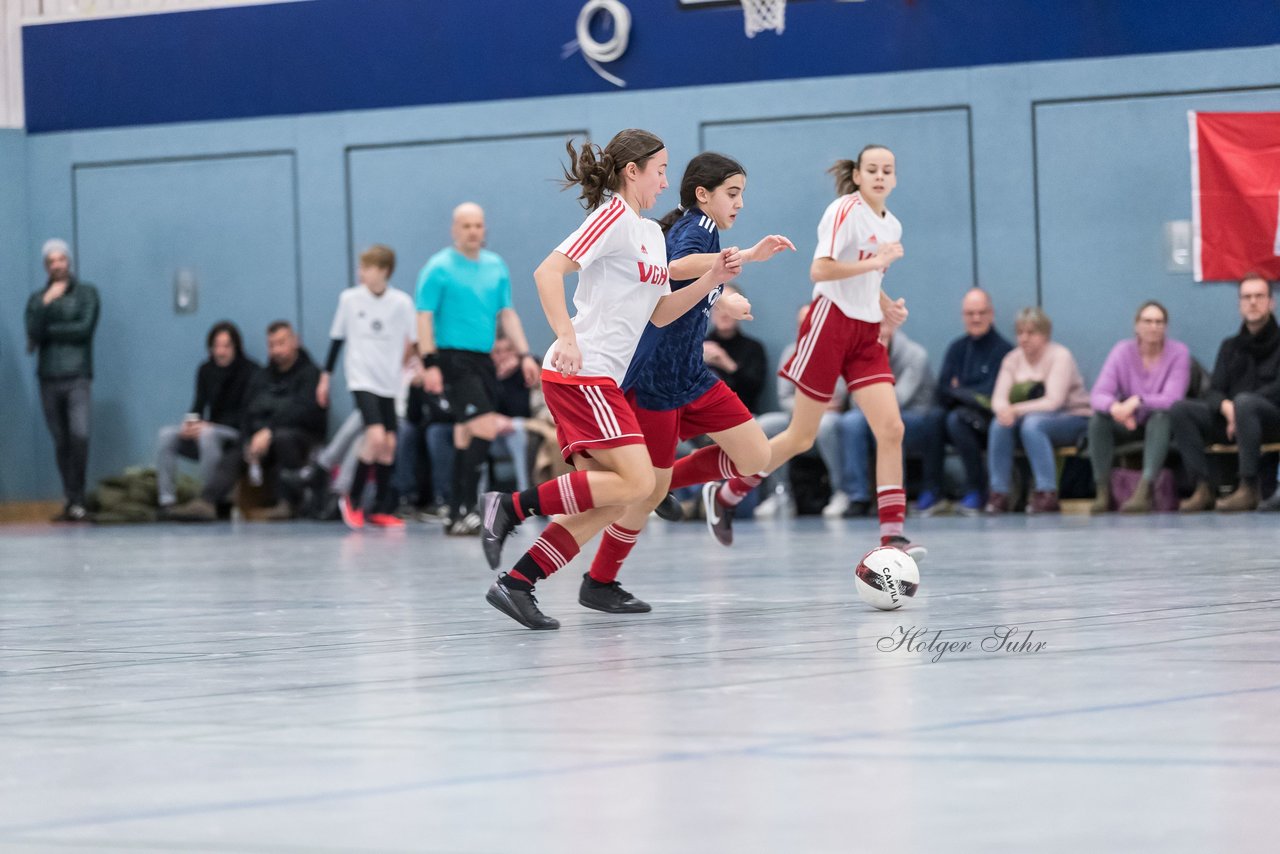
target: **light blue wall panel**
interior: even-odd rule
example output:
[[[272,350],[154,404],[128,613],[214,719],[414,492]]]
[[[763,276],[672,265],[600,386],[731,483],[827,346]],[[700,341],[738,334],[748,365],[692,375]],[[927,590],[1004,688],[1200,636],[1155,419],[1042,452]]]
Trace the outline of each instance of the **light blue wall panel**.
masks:
[[[100,287],[103,309],[96,339],[92,473],[95,477],[151,458],[157,426],[180,419],[190,404],[196,365],[205,358],[205,333],[214,322],[229,317],[241,327],[248,353],[260,362],[265,360],[265,326],[275,318],[297,322],[299,300],[293,158],[289,151],[256,155],[152,162],[79,164],[75,170],[76,229],[81,269]],[[173,283],[178,269],[191,269],[199,282],[198,311],[186,315],[174,312]]]
[[[582,139],[587,131],[568,129],[558,132],[514,136],[416,142],[387,146],[355,148],[348,153],[352,255],[374,242],[388,243],[398,252],[395,285],[412,294],[418,273],[432,254],[450,244],[451,211],[461,202],[474,201],[486,209],[487,247],[504,257],[512,272],[513,300],[531,338],[531,346],[541,352],[553,338],[542,314],[531,273],[562,238],[576,228],[585,212],[574,204],[574,192],[560,190],[558,163],[566,160],[565,141],[570,138]],[[509,176],[510,180],[476,180],[477,175]]]
[[[1191,273],[1167,273],[1163,230],[1164,222],[1189,218],[1191,189],[1187,110],[1210,111],[1280,110],[1280,87],[1262,91],[1128,97],[1046,104],[1036,107],[1036,149],[1038,166],[1042,300],[1056,327],[1055,337],[1074,350],[1089,383],[1094,380],[1114,342],[1131,334],[1136,307],[1146,299],[1159,299],[1171,312],[1170,334],[1185,341],[1208,368],[1221,339],[1235,332],[1240,322],[1233,287],[1192,281]]]
[[[52,470],[51,444],[40,436],[44,431],[39,405],[34,356],[26,352],[23,312],[28,295],[43,284],[44,278],[38,263],[39,249],[31,247],[27,223],[26,186],[26,139],[20,131],[0,130],[0,303],[5,307],[0,312],[0,435],[0,498],[9,495],[56,494],[56,482],[50,491],[43,482]],[[38,461],[48,456],[46,468]]]

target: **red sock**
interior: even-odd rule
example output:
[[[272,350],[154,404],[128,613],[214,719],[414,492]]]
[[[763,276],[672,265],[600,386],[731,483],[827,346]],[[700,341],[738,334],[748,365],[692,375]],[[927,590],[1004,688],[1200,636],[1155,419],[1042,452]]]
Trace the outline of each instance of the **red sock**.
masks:
[[[673,490],[688,486],[737,477],[743,474],[734,465],[725,451],[714,444],[700,449],[676,462],[670,487]]]
[[[609,583],[615,581],[622,564],[636,543],[640,532],[612,524],[604,530],[599,547],[589,572],[590,578],[601,583]]]
[[[570,562],[580,551],[579,545],[567,529],[553,522],[547,527],[525,555],[535,564],[542,577],[547,577]],[[524,572],[524,560],[517,564],[516,570],[528,577],[530,572]]]
[[[717,500],[726,507],[735,507],[757,486],[764,480],[762,475],[741,475],[728,480],[722,485],[717,494]]]
[[[886,545],[889,538],[903,536],[907,502],[905,490],[899,485],[877,487],[878,512],[882,545]]]
[[[536,487],[513,495],[513,504],[516,515],[521,521],[528,515],[552,516],[561,514],[572,515],[594,508],[587,471],[575,471],[543,483]]]

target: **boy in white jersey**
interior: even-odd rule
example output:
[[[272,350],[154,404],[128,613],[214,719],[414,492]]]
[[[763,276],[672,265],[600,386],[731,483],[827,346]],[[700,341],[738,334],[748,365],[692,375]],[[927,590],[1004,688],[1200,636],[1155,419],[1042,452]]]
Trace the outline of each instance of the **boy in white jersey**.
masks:
[[[658,225],[641,217],[639,211],[652,207],[666,184],[667,153],[661,140],[646,131],[632,129],[618,133],[603,150],[586,143],[580,153],[567,144],[572,166],[565,170],[566,186],[581,186],[581,198],[591,212],[584,223],[539,265],[535,277],[543,307],[557,338],[544,361],[543,388],[545,400],[555,420],[562,454],[578,470],[516,495],[491,492],[485,496],[483,543],[490,566],[498,569],[505,537],[528,515],[562,515],[550,524],[516,565],[491,586],[486,601],[530,629],[557,629],[560,623],[538,610],[532,585],[568,563],[589,539],[621,516],[626,506],[650,495],[655,486],[650,459],[633,412],[619,388],[647,322],[665,327],[741,269],[737,248],[722,252],[709,272],[677,293],[670,292],[664,237]],[[604,585],[584,576],[579,601],[598,610],[647,610],[615,582]],[[573,298],[577,314],[571,318],[564,300],[564,277],[577,270],[580,282]]]
[[[896,165],[892,152],[884,146],[869,145],[853,161],[841,160],[830,170],[836,177],[839,197],[827,207],[820,224],[810,276],[815,283],[811,308],[799,332],[796,350],[779,375],[795,383],[799,392],[788,428],[771,440],[771,458],[768,468],[758,476],[741,476],[703,487],[703,500],[713,532],[722,543],[732,542],[729,531],[732,515],[727,509],[736,504],[769,473],[812,446],[835,383],[842,378],[877,439],[876,473],[881,545],[900,548],[919,560],[927,551],[904,537],[906,495],[903,486],[902,444],[904,429],[894,390],[885,341],[908,317],[904,300],[891,301],[881,288],[886,269],[903,255],[901,225],[885,205],[896,183]]]
[[[349,344],[345,361],[345,379],[364,421],[364,436],[349,494],[340,498],[339,504],[344,522],[355,531],[364,527],[365,518],[361,499],[371,467],[375,475],[376,496],[368,522],[380,528],[402,528],[404,523],[394,515],[390,482],[396,447],[397,423],[395,400],[402,383],[402,372],[406,359],[411,358],[417,341],[417,321],[413,300],[404,292],[388,287],[395,265],[395,254],[388,246],[374,245],[360,255],[359,284],[342,292],[331,328],[331,346],[316,394],[321,406],[328,406],[330,379],[344,342]]]

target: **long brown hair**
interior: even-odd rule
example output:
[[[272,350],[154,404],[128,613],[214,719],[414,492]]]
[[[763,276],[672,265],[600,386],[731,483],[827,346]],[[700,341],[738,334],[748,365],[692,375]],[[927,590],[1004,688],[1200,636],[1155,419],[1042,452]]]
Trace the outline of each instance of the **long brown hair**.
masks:
[[[591,210],[599,206],[606,193],[619,191],[622,186],[622,171],[628,163],[634,163],[642,170],[650,158],[666,147],[656,135],[640,129],[628,129],[618,132],[603,149],[592,143],[586,142],[576,151],[572,140],[565,142],[571,165],[563,168],[565,188],[580,186],[579,198],[586,209]]]
[[[860,170],[862,158],[868,151],[880,149],[892,152],[887,146],[876,144],[869,144],[862,149],[855,160],[842,159],[837,161],[827,172],[835,176],[837,192],[841,196],[850,194],[858,190],[859,186],[854,180],[853,175],[855,171]]]

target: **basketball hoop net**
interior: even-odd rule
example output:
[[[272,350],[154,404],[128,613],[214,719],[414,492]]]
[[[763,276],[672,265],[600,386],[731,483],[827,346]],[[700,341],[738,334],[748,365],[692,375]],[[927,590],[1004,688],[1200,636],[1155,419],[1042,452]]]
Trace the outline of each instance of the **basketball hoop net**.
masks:
[[[742,0],[745,22],[745,32],[748,37],[753,37],[758,33],[771,29],[780,34],[785,30],[785,18],[786,0]]]

